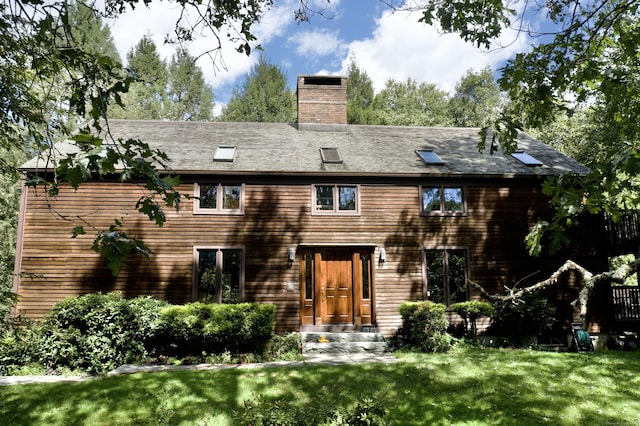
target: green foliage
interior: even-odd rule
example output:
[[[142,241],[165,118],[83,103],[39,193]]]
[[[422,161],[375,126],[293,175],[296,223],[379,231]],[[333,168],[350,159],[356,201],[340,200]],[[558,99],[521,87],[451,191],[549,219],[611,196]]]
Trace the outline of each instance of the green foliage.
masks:
[[[374,96],[373,84],[367,73],[359,68],[354,57],[352,56],[349,63],[347,73],[348,80],[347,87],[347,119],[349,124],[376,124],[375,113],[373,108]]]
[[[263,358],[266,361],[276,361],[281,360],[285,361],[290,360],[292,361],[301,359],[301,343],[300,334],[296,332],[290,333],[279,333],[273,334],[266,344],[264,349]]]
[[[403,320],[403,324],[402,331],[405,335],[409,344],[425,352],[445,352],[451,349],[452,343],[452,338],[446,331],[449,324],[446,318],[446,307],[442,304],[426,301],[424,302],[404,302],[400,305],[399,310]]]
[[[520,300],[505,301],[501,301],[494,303],[494,310],[490,332],[509,338],[513,344],[518,346],[522,344],[527,336],[539,334],[549,330],[555,322],[555,307],[542,295],[538,292],[534,292],[524,295]]]
[[[492,316],[494,312],[493,306],[489,302],[475,301],[468,301],[451,304],[450,308],[464,319],[465,331],[467,334],[471,333],[471,337],[475,340],[477,335],[477,327],[476,322],[478,318]],[[471,326],[469,330],[469,322]]]
[[[451,119],[448,108],[448,100],[447,93],[438,89],[435,84],[418,83],[410,78],[404,83],[398,82],[391,79],[387,80],[384,89],[375,96],[374,109],[376,113],[376,124],[400,126],[446,126],[451,124]]]
[[[155,44],[149,35],[145,35],[127,54],[127,68],[135,80],[130,86],[128,93],[122,94],[122,101],[124,108],[115,108],[110,116],[114,118],[139,119],[152,119],[156,120],[165,118],[164,104],[166,99],[167,80],[168,76],[167,65],[160,57]]]
[[[252,303],[228,304],[207,304],[196,302],[185,305],[175,305],[164,308],[161,313],[156,351],[164,354],[181,356],[192,355],[199,355],[203,353],[221,353],[226,351],[239,352],[246,350],[261,352],[268,339],[272,337],[275,325],[275,305]]]
[[[257,426],[302,426],[306,425],[313,426],[317,425],[338,426],[378,426],[387,425],[386,417],[387,411],[379,401],[377,396],[371,397],[361,397],[351,406],[345,408],[343,404],[344,396],[337,394],[330,394],[325,391],[319,394],[312,404],[302,408],[294,401],[282,399],[272,400],[261,394],[255,395],[244,403],[242,409],[234,412],[234,420],[239,424]]]
[[[247,76],[241,87],[234,88],[232,96],[228,104],[224,107],[218,121],[249,122],[294,122],[296,117],[296,102],[295,95],[287,86],[286,77],[280,68],[268,62],[262,55],[258,62]]]
[[[203,73],[196,63],[196,58],[192,57],[186,49],[180,48],[172,57],[168,67],[168,84],[165,108],[166,110],[165,117],[170,120],[185,121],[210,121],[212,117],[213,103],[213,92],[210,86],[205,82]]]
[[[40,327],[40,356],[43,363],[51,368],[64,367],[79,369],[95,374],[109,371],[120,365],[142,359],[148,354],[147,348],[157,332],[160,309],[167,303],[147,297],[141,297],[127,300],[117,293],[99,294],[94,293],[78,297],[68,298],[58,303],[44,319]]]
[[[488,67],[478,72],[469,70],[456,85],[454,95],[449,101],[450,114],[452,115],[453,125],[459,127],[482,127],[488,125],[497,117],[500,99],[500,89],[494,78],[492,69]]]
[[[10,320],[7,326],[0,329],[0,369],[14,370],[23,366],[35,363],[39,363],[41,350],[40,343],[41,339],[39,328],[35,326],[33,322],[18,317]]]

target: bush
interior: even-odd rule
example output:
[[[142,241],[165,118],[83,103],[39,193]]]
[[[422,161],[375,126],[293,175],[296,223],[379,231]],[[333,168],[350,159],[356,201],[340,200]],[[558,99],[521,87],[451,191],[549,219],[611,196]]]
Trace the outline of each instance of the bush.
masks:
[[[206,353],[240,352],[244,351],[262,353],[265,344],[273,334],[275,323],[275,305],[252,303],[230,304],[206,304],[198,302],[180,306],[176,305],[167,307],[162,310],[160,318],[159,331],[156,343],[156,352],[176,356],[199,355]]]
[[[550,330],[555,321],[555,307],[551,305],[547,299],[542,296],[538,291],[524,295],[520,300],[499,302],[494,303],[494,312],[492,319],[491,332],[506,337],[511,340],[513,344],[520,345],[524,342],[524,337],[534,335],[538,335],[545,331]]]
[[[266,343],[263,358],[264,361],[293,361],[301,359],[301,343],[300,334],[296,332],[284,333],[274,334],[270,340]]]
[[[442,304],[427,301],[425,302],[405,302],[400,305],[399,310],[403,320],[403,331],[407,338],[409,344],[416,347],[425,352],[446,352],[452,347],[452,337],[446,332],[448,325],[445,313],[446,307]]]
[[[19,317],[9,322],[8,327],[3,329],[0,335],[0,375],[10,374],[17,369],[23,366],[39,362],[41,357],[40,338],[40,329],[32,322]]]
[[[127,300],[117,293],[100,294],[94,293],[78,297],[68,298],[58,303],[44,319],[41,326],[40,340],[41,350],[40,356],[43,363],[50,368],[65,367],[83,370],[93,374],[109,371],[122,364],[134,362],[148,355],[147,347],[154,338],[157,328],[160,309],[167,304],[147,296]]]
[[[492,316],[494,312],[493,306],[489,302],[475,301],[469,301],[452,304],[451,309],[462,317],[464,321],[465,331],[466,335],[470,333],[474,341],[476,340],[477,332],[476,322],[478,318]],[[469,331],[469,324],[471,328]]]

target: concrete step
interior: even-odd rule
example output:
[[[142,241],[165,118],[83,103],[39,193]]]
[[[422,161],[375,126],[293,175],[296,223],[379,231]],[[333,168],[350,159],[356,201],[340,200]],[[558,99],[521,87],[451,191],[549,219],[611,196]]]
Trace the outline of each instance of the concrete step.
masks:
[[[320,332],[306,332],[301,333],[302,349],[302,353],[383,353],[389,350],[384,336],[380,333],[352,332],[339,333],[337,332],[330,332],[326,333]]]

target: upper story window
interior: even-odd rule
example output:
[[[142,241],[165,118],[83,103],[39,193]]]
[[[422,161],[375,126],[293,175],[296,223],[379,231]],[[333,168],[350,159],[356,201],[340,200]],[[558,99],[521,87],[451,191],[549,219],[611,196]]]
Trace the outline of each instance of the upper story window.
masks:
[[[358,186],[354,185],[314,185],[312,191],[313,214],[359,214],[359,195]]]
[[[242,214],[244,206],[244,184],[226,184],[216,183],[210,184],[206,183],[200,184],[196,183],[194,186],[194,213],[205,214]]]
[[[422,202],[422,214],[429,215],[463,215],[466,211],[465,207],[464,192],[463,187],[445,186],[424,186],[421,188]]]
[[[526,152],[522,150],[517,150],[511,154],[513,158],[515,158],[523,164],[530,167],[542,166],[543,164],[541,161]]]

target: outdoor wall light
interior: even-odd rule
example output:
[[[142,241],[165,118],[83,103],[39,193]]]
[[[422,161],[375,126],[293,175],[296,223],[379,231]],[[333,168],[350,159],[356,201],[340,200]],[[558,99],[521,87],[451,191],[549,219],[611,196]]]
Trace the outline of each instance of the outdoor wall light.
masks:
[[[384,263],[386,260],[386,251],[384,247],[382,247],[381,249],[380,247],[379,258],[380,263]]]
[[[288,250],[288,260],[289,262],[293,262],[295,259],[295,251],[296,251],[294,247],[290,247]]]

